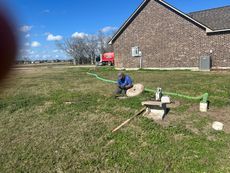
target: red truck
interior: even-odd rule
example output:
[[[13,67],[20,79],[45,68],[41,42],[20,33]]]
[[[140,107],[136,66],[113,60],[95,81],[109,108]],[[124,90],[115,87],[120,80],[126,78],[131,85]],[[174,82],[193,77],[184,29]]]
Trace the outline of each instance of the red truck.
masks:
[[[110,66],[114,65],[114,52],[109,52],[107,53],[101,54],[100,57],[96,58],[98,59],[96,60],[98,65],[110,65]]]

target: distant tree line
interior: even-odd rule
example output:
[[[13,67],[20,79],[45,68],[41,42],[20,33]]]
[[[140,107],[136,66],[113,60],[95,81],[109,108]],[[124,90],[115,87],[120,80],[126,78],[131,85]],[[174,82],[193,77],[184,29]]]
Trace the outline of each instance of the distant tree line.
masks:
[[[64,41],[56,43],[58,44],[56,45],[68,55],[73,58],[74,62],[74,64],[95,64],[95,60],[99,55],[104,53],[113,51],[113,48],[108,43],[111,38],[112,33],[110,36],[109,36],[104,33],[100,31],[95,35],[88,35],[76,37],[66,38],[65,37]]]
[[[15,64],[35,64],[50,63],[71,63],[72,65],[73,61],[72,59],[63,60],[63,59],[46,60],[23,60],[19,59],[21,60],[16,60]]]

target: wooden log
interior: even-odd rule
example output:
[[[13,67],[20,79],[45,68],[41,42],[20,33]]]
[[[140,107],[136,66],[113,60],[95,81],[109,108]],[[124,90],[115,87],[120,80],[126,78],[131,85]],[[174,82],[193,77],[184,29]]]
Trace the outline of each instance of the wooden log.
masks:
[[[146,107],[143,108],[137,113],[133,116],[125,121],[120,125],[111,131],[113,132],[113,133],[117,131],[122,127],[130,122],[131,120],[140,115],[146,110]]]

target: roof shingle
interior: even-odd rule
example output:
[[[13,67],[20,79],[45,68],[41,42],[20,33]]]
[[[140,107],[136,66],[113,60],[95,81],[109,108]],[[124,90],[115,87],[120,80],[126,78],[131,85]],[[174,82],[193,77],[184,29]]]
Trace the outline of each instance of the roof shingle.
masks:
[[[195,12],[189,13],[188,15],[199,22],[205,25],[213,30],[217,30],[230,29],[230,6],[227,6],[223,7],[212,9]]]

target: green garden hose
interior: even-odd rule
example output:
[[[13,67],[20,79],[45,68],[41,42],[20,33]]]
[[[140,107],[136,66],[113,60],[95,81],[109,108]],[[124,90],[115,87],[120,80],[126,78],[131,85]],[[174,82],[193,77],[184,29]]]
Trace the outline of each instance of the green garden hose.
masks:
[[[207,103],[208,101],[209,94],[207,93],[203,94],[202,96],[194,97],[180,94],[176,93],[167,92],[163,92],[163,94],[173,96],[175,96],[191,100],[203,100],[200,102]],[[87,72],[87,74],[93,76],[102,81],[109,83],[115,83],[113,84],[117,83],[116,81],[105,79],[101,77],[100,77],[96,74]],[[156,91],[151,89],[145,88],[146,93],[147,92],[151,92],[155,93]]]
[[[100,77],[96,74],[87,72],[87,74],[93,76],[102,81],[109,83],[116,83],[118,82],[106,79]]]
[[[180,94],[176,93],[167,92],[163,92],[163,95],[166,95],[175,96],[191,100],[203,100],[200,102],[207,103],[208,101],[209,94],[207,93],[206,93],[201,96],[194,97]],[[155,92],[155,90],[147,89],[146,87],[145,91],[150,92]]]

